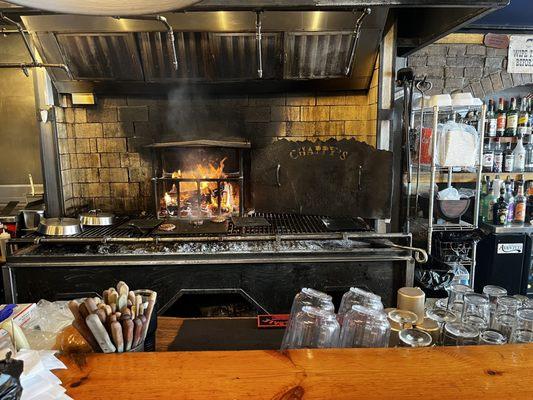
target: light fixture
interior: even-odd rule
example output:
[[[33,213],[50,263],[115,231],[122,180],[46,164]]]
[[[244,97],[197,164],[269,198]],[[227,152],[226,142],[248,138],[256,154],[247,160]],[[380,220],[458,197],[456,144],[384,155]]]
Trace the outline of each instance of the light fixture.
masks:
[[[127,1],[121,0],[85,0],[81,1],[65,0],[7,0],[7,2],[17,5],[39,10],[70,14],[94,15],[105,16],[129,16],[154,14],[182,9],[192,5],[202,0],[131,0]]]

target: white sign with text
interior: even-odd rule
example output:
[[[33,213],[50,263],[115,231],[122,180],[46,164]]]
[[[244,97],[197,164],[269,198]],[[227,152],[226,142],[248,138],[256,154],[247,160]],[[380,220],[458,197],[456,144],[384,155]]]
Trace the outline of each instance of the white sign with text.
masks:
[[[510,40],[508,54],[508,59],[507,72],[512,73],[528,73],[533,74],[533,35],[511,35]]]

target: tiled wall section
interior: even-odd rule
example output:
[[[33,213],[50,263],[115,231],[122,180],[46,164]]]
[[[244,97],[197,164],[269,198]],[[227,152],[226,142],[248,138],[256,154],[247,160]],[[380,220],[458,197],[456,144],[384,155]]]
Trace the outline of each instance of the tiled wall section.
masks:
[[[377,72],[369,93],[347,92],[331,94],[311,93],[291,93],[279,95],[210,97],[179,93],[170,94],[168,98],[128,97],[99,97],[96,106],[72,107],[65,98],[66,107],[57,107],[58,142],[61,164],[64,196],[67,213],[72,213],[77,206],[87,205],[121,213],[129,213],[141,210],[152,210],[152,189],[150,181],[152,174],[151,155],[143,146],[163,137],[177,140],[190,138],[190,134],[210,136],[245,136],[255,145],[281,137],[297,140],[318,138],[322,139],[352,137],[375,146],[376,136]]]

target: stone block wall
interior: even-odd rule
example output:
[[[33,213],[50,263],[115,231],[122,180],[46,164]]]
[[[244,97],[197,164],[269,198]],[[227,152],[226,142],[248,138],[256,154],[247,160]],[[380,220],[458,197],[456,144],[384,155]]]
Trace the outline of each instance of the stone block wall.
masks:
[[[433,83],[433,87],[429,94],[450,93],[456,91],[472,92],[475,97],[484,98],[494,93],[511,87],[524,85],[533,83],[533,74],[510,74],[506,72],[507,64],[507,49],[499,49],[488,47],[483,44],[483,35],[452,35],[413,54],[407,60],[408,66],[412,67],[417,75],[427,75],[429,80]],[[458,43],[463,38],[466,43]]]
[[[99,97],[95,106],[78,107],[71,104],[67,95],[63,100],[64,107],[56,107],[58,140],[66,214],[74,213],[78,207],[86,205],[120,213],[130,213],[142,210],[152,211],[152,155],[144,146],[155,141],[178,140],[202,138],[246,137],[254,147],[281,137],[293,140],[354,137],[372,145],[376,144],[377,92],[377,68],[370,90],[365,92],[305,93],[291,93],[260,95],[236,95],[216,96],[179,90],[164,97],[133,96],[111,97]]]

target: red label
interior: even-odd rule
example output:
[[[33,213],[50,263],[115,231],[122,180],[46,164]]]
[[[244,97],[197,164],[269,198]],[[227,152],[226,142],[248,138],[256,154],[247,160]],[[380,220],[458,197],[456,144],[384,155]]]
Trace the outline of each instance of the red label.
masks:
[[[505,115],[501,115],[503,116],[498,116],[497,121],[497,130],[505,130],[506,119]]]
[[[269,314],[267,315],[257,315],[257,328],[286,328],[289,317],[289,314]]]
[[[432,129],[430,128],[424,128],[422,129],[421,140],[421,144],[420,163],[423,164],[430,164],[431,162],[431,143]]]

